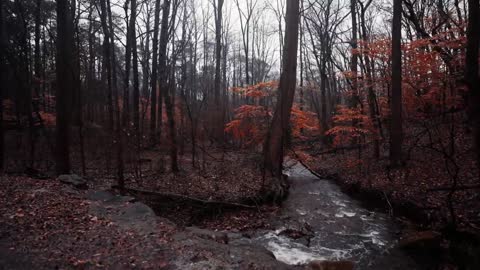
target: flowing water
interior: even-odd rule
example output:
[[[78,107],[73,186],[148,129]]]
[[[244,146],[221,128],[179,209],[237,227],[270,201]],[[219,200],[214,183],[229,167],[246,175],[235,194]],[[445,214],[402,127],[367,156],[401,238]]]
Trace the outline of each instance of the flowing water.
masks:
[[[275,222],[277,230],[259,232],[254,240],[274,253],[277,259],[291,265],[298,265],[305,264],[313,260],[347,260],[354,261],[357,269],[417,269],[416,264],[406,255],[394,247],[398,236],[398,229],[390,218],[382,213],[369,211],[358,202],[342,192],[338,186],[330,181],[318,179],[300,164],[290,161],[288,172],[291,185],[289,198],[284,202],[280,215]],[[287,228],[294,228],[311,231],[310,239],[295,239],[281,233]]]

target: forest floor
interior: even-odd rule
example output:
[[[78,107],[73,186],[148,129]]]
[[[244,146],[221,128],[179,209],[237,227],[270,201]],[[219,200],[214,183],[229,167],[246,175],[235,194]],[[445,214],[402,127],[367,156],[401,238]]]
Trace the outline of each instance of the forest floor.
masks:
[[[173,174],[169,168],[171,162],[166,155],[157,150],[143,150],[140,156],[142,170],[141,177],[139,173],[126,173],[126,188],[132,190],[139,199],[153,208],[160,215],[169,219],[182,226],[196,225],[216,229],[241,230],[270,227],[264,221],[276,211],[278,207],[263,203],[268,195],[269,179],[263,179],[260,168],[261,156],[251,152],[235,150],[224,151],[219,148],[210,148],[207,152],[198,154],[194,168],[192,164],[192,159],[189,153],[179,156],[179,172]],[[233,207],[232,211],[211,211],[211,209],[200,209],[196,206],[174,203],[164,205],[164,198],[170,195],[179,195],[188,199],[238,204],[253,207],[244,209]],[[103,166],[101,160],[96,163],[92,162],[88,173],[90,178],[89,185],[97,189],[108,189],[117,184],[114,176],[97,169],[98,165]],[[132,160],[125,165],[130,172],[138,171],[140,165]],[[141,194],[142,192],[155,194]]]
[[[219,210],[202,214],[201,218],[191,219],[199,213],[195,207],[182,207],[171,203],[167,209],[155,209],[156,205],[148,200],[140,199],[153,209],[155,213],[129,197],[115,197],[128,199],[111,199],[109,193],[118,194],[118,190],[109,189],[115,183],[111,177],[100,178],[100,175],[87,177],[89,190],[79,190],[61,183],[55,179],[38,180],[22,176],[3,176],[0,182],[0,255],[0,269],[8,269],[97,268],[117,268],[170,269],[179,252],[195,259],[201,251],[195,251],[184,241],[190,241],[193,236],[183,236],[184,240],[174,240],[186,226],[197,226],[214,231],[227,230],[233,233],[240,233],[258,228],[269,228],[268,220],[279,209],[274,206],[262,205],[246,209]],[[203,200],[215,200],[225,202],[241,202],[258,197],[262,184],[261,176],[254,168],[256,163],[252,163],[253,156],[240,153],[221,154],[218,159],[213,156],[205,162],[205,169],[191,170],[187,167],[190,161],[186,158],[181,159],[182,171],[175,175],[168,172],[159,173],[147,172],[141,180],[128,177],[126,187],[168,194],[172,193]],[[107,196],[109,204],[102,207],[97,201],[98,197]],[[198,245],[216,246],[206,240],[198,239]],[[145,213],[149,216],[144,223],[137,223],[144,218]],[[155,153],[145,153],[154,159]],[[235,252],[245,252],[237,248]],[[134,216],[140,213],[140,217]]]
[[[0,192],[0,237],[0,265],[5,269],[52,269],[56,267],[62,269],[75,267],[79,268],[108,266],[113,267],[134,267],[138,265],[148,266],[144,263],[161,267],[167,265],[164,252],[152,253],[144,252],[147,250],[165,249],[173,229],[166,224],[159,224],[158,230],[149,237],[145,237],[134,230],[126,229],[110,220],[97,217],[89,210],[92,202],[86,199],[87,191],[77,190],[64,185],[55,180],[40,180],[22,177],[2,177]]]

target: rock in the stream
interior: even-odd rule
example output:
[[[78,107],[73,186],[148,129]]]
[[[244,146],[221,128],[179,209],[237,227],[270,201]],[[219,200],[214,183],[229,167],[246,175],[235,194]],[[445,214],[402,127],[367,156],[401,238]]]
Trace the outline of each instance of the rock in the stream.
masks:
[[[354,268],[354,263],[350,261],[312,261],[306,266],[306,270],[353,270]]]
[[[61,175],[56,179],[65,184],[66,184],[70,185],[78,189],[88,189],[88,186],[86,181],[81,177],[75,174],[71,174],[67,175]]]
[[[261,246],[250,242],[245,239],[231,240],[228,244],[217,241],[218,237],[227,237],[227,234],[215,232],[194,228],[188,228],[186,231],[178,233],[173,237],[175,249],[183,251],[177,257],[175,264],[178,269],[202,270],[215,269],[253,269],[276,270],[288,270],[294,268],[276,260],[272,252]]]
[[[203,229],[202,229],[195,227],[188,227],[184,229],[186,230],[185,231],[203,239],[216,241],[217,242],[225,244],[228,244],[229,240],[227,233],[223,232],[214,231]]]

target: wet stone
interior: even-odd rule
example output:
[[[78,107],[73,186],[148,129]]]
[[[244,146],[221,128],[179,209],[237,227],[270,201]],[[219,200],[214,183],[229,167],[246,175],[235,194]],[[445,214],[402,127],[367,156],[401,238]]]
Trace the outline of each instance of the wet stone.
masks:
[[[75,174],[71,174],[67,175],[61,175],[56,179],[58,180],[62,183],[70,185],[78,189],[88,189],[88,186],[86,180],[81,177]]]

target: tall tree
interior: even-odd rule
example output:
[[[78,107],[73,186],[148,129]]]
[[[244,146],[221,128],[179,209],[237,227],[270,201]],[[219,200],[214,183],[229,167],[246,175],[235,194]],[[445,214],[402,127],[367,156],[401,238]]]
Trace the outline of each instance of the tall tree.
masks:
[[[125,53],[125,67],[123,99],[123,105],[122,124],[126,128],[129,115],[129,109],[130,101],[129,103],[130,75],[131,71],[132,49],[132,43],[135,38],[135,34],[131,31],[135,29],[135,24],[134,15],[135,11],[131,8],[130,20],[127,26],[126,40]],[[128,7],[129,1],[127,1],[124,7],[125,11],[125,15],[128,19]]]
[[[392,31],[392,69],[391,108],[390,131],[390,160],[391,166],[400,166],[402,159],[402,147],[403,141],[402,118],[402,53],[401,49],[402,27],[402,0],[394,0],[393,10]]]
[[[169,20],[171,5],[171,0],[165,0],[163,5],[161,29],[159,45],[159,60],[158,66],[160,75],[159,84],[160,91],[158,109],[159,125],[161,125],[162,97],[164,98],[168,121],[170,145],[171,170],[174,172],[179,172],[177,150],[176,134],[174,108],[173,99],[170,95],[170,90],[168,81],[167,66],[167,49],[169,37]],[[169,84],[173,87],[174,83]],[[177,4],[174,8],[178,8]]]
[[[157,91],[158,81],[157,77],[158,67],[158,46],[160,18],[161,2],[160,0],[156,0],[154,15],[154,22],[152,51],[153,51],[152,61],[151,84],[151,98],[150,102],[151,106],[150,117],[150,135],[151,143],[155,145],[158,140],[156,130],[157,120],[156,122],[157,104]]]
[[[376,94],[374,90],[372,78],[373,76],[373,62],[368,54],[364,54],[364,65],[366,72],[366,78],[368,93],[368,104],[371,121],[372,121],[374,130],[377,131],[380,126],[379,124],[380,122],[378,119],[378,113],[376,109]],[[368,42],[367,26],[365,15],[367,8],[372,4],[373,0],[367,0],[365,3],[359,0],[358,2],[360,5],[360,14],[361,34],[364,48],[368,51],[369,47]],[[379,139],[375,138],[373,142],[374,146],[374,156],[377,160],[380,156],[380,150]]]
[[[221,68],[222,46],[222,28],[223,14],[222,10],[223,8],[224,0],[217,0],[217,3],[214,2],[215,16],[215,33],[216,45],[215,50],[216,54],[215,65],[215,73],[214,100],[217,107],[220,105],[220,100],[221,78]]]
[[[139,129],[140,131],[140,116],[139,112],[140,96],[139,81],[138,58],[138,54],[136,38],[136,30],[137,6],[137,0],[131,0],[131,20],[130,24],[132,41],[131,45],[132,47],[132,55],[133,77],[133,122],[137,138],[140,134]]]
[[[299,1],[295,0],[287,0],[286,23],[285,44],[281,77],[280,80],[278,98],[275,111],[264,148],[264,160],[265,170],[270,172],[272,176],[281,179],[283,166],[284,154],[284,145],[286,141],[290,123],[290,119],[296,85],[297,69],[298,40],[299,34],[299,20],[300,16],[299,5]]]
[[[35,17],[35,35],[34,64],[35,74],[36,80],[35,84],[36,94],[39,95],[40,87],[40,80],[42,72],[41,69],[41,58],[40,51],[41,25],[41,6],[42,0],[36,0]]]
[[[4,6],[4,1],[0,1],[0,173],[2,173],[4,169],[4,160],[5,156],[4,151],[4,138],[3,115],[3,110],[4,112],[3,106],[4,88],[6,84],[5,82],[6,78],[6,71],[7,67],[6,66],[7,60],[6,53],[7,55],[6,48],[7,44],[5,19]]]
[[[246,6],[246,10],[243,9],[240,3],[243,1],[235,0],[236,5],[239,13],[240,25],[242,37],[245,61],[245,69],[246,83],[248,86],[251,82],[250,75],[251,70],[250,69],[250,61],[254,59],[249,59],[250,45],[250,38],[251,22],[258,0],[245,0]]]
[[[359,104],[358,89],[358,54],[354,52],[358,47],[358,33],[357,10],[357,0],[351,0],[350,2],[352,22],[352,38],[351,42],[352,52],[351,66],[352,76],[352,106],[355,107]]]
[[[214,119],[214,124],[215,136],[217,140],[221,140],[223,137],[223,129],[224,125],[223,120],[223,110],[220,103],[222,84],[221,64],[222,56],[222,32],[223,10],[224,0],[214,0],[213,3],[215,14],[215,38],[216,42],[215,49],[215,67],[214,90],[214,103],[215,107],[214,110],[216,111]]]
[[[74,28],[72,9],[72,3],[68,0],[57,0],[57,52],[56,67],[57,81],[56,104],[56,155],[56,170],[57,174],[66,174],[70,173],[70,137],[71,107],[72,96],[70,92],[73,87],[74,79],[74,66],[72,49],[74,46],[74,40],[73,36]]]
[[[480,169],[480,87],[479,66],[478,59],[479,61],[480,31],[480,7],[479,0],[468,0],[469,8],[467,36],[468,40],[467,42],[466,63],[466,81],[469,88],[469,116],[474,132],[474,136],[476,145],[477,161]]]

